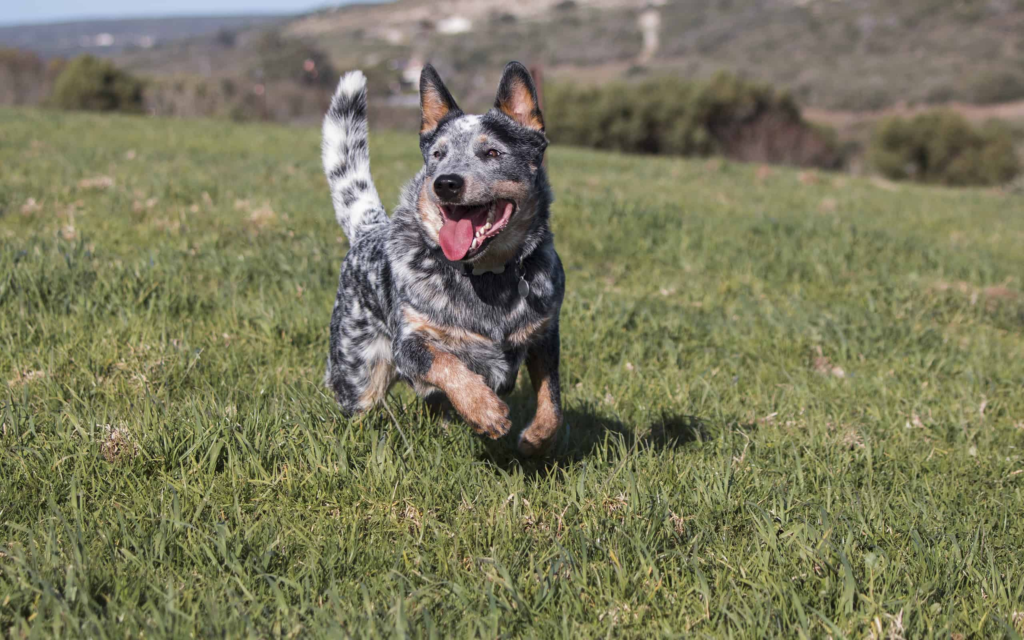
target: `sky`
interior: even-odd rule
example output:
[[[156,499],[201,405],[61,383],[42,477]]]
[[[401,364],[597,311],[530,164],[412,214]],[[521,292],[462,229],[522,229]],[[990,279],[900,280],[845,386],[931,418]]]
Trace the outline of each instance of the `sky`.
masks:
[[[273,13],[288,14],[301,13],[326,5],[347,4],[345,0],[222,0],[94,0],[85,3],[80,0],[0,0],[0,24],[16,24],[38,22],[56,22],[95,18],[121,18],[184,15],[251,14],[264,14]]]

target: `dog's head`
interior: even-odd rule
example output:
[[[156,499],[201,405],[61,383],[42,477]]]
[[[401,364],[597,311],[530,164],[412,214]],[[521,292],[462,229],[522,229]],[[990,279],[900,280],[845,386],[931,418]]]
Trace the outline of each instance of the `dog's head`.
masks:
[[[418,198],[419,219],[428,238],[437,243],[449,261],[498,266],[513,258],[530,239],[538,215],[546,215],[548,200],[546,179],[543,174],[542,162],[547,143],[535,86],[527,68],[513,61],[506,66],[497,91],[494,107],[484,115],[467,115],[463,113],[433,67],[428,65],[423,70],[420,82],[421,125],[420,144],[424,159],[424,180]]]

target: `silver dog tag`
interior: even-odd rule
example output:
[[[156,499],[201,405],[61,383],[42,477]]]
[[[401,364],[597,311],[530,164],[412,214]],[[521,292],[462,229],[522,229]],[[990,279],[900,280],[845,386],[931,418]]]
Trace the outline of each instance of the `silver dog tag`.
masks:
[[[530,292],[530,287],[528,282],[521,275],[518,285],[518,292],[520,296],[524,298],[528,296]]]

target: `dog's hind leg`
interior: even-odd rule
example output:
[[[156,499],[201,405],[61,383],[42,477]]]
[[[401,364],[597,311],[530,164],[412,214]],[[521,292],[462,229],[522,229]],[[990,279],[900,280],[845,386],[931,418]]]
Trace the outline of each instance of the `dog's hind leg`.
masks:
[[[388,391],[396,378],[396,371],[391,352],[391,340],[386,336],[380,335],[364,347],[364,369],[360,387],[359,406],[364,410],[384,401]]]
[[[560,396],[559,365],[560,348],[557,320],[543,338],[528,349],[526,364],[536,396],[537,406],[534,418],[524,431],[520,434],[518,448],[523,455],[532,456],[540,456],[548,451],[563,421]]]
[[[390,340],[387,336],[378,336],[365,342],[352,344],[350,350],[345,353],[333,353],[328,363],[327,385],[334,391],[337,400],[348,415],[364,411],[382,402],[391,386],[396,379],[395,365],[391,357]]]
[[[339,298],[332,317],[331,337],[325,382],[332,391],[345,413],[350,415],[364,411],[383,401],[397,374],[392,352],[392,339],[377,324],[370,314],[360,310],[353,297]]]
[[[442,391],[429,391],[424,394],[422,398],[427,413],[430,417],[439,419],[446,423],[449,418],[449,413],[454,410],[452,403]]]

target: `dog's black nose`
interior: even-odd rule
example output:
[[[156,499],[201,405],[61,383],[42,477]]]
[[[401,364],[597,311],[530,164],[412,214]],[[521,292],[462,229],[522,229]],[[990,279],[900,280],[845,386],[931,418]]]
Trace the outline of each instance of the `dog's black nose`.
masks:
[[[438,197],[445,201],[454,201],[460,196],[465,182],[461,176],[454,174],[446,174],[437,177],[434,181],[433,188]]]

